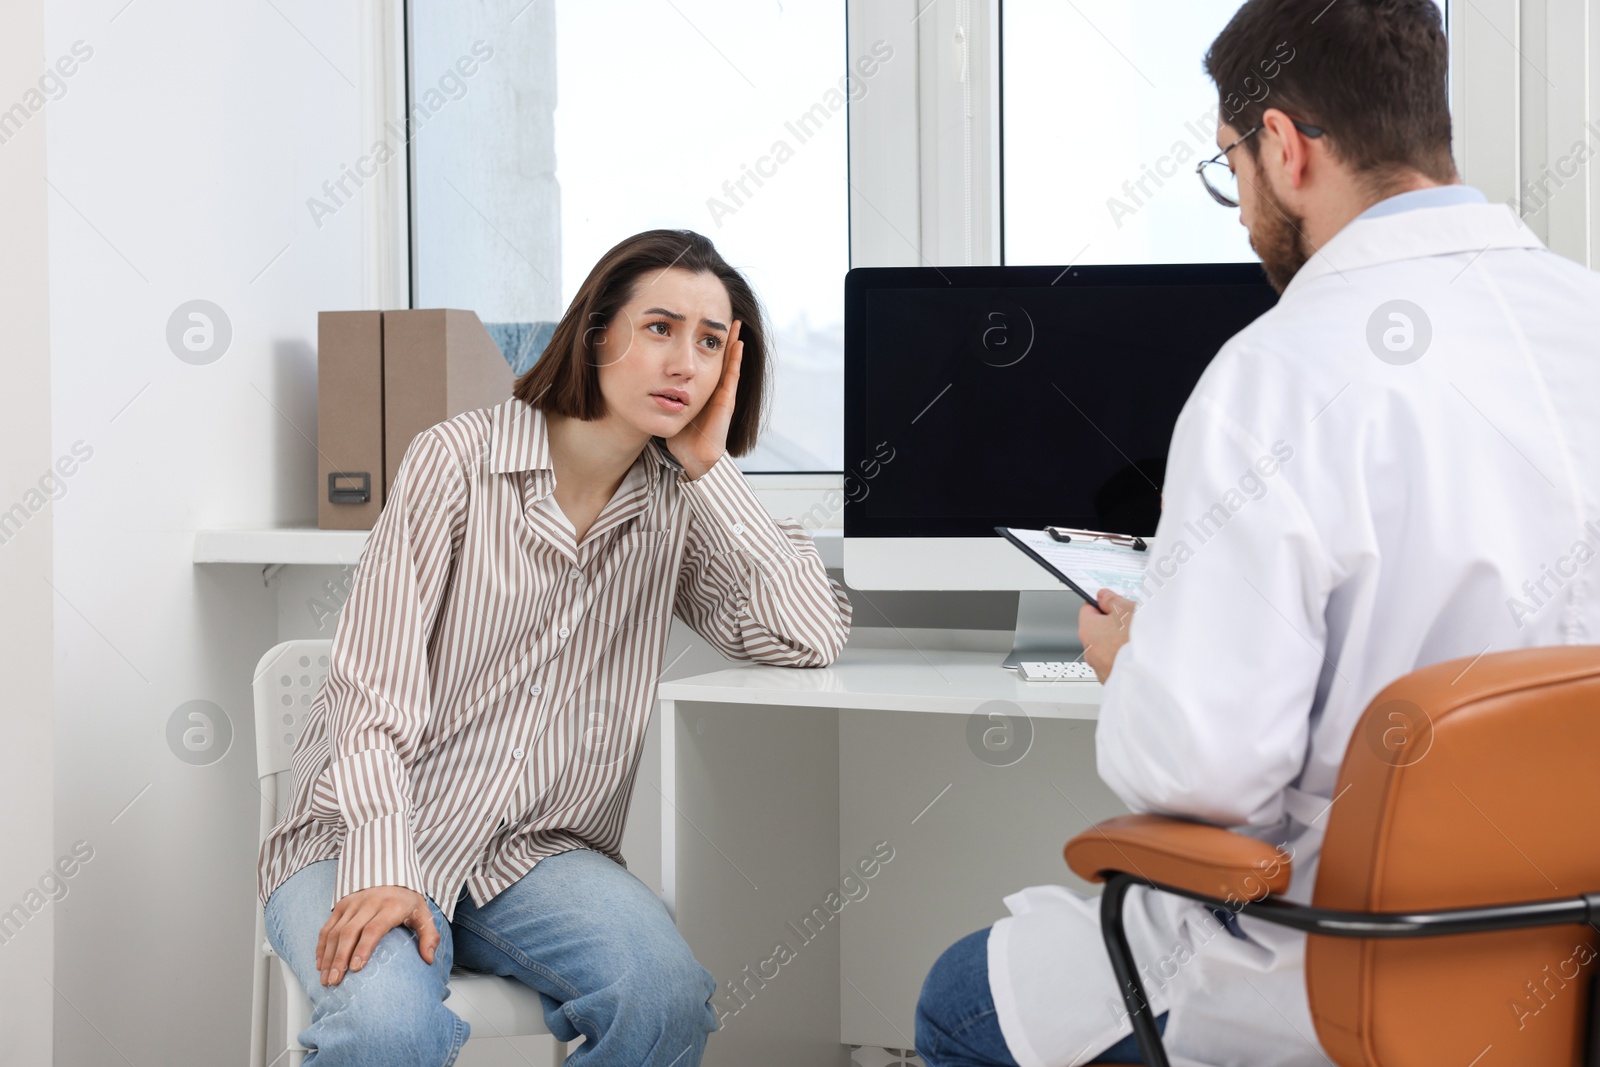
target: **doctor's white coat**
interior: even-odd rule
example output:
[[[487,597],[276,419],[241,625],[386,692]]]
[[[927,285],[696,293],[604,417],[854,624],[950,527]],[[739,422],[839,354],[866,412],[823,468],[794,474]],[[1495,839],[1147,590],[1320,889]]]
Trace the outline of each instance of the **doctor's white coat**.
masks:
[[[1600,640],[1600,492],[1600,277],[1548,251],[1504,204],[1459,204],[1354,220],[1299,271],[1275,308],[1229,341],[1203,376],[1176,424],[1146,594],[1106,687],[1097,736],[1100,775],[1135,810],[1179,813],[1229,825],[1294,850],[1293,900],[1309,901],[1321,836],[1340,764],[1361,711],[1384,685],[1420,666],[1502,649]],[[1303,936],[1243,917],[1237,938],[1200,906],[1167,896],[1130,897],[1132,933],[1155,1009],[1169,1009],[1168,1048],[1182,1060],[1215,1065],[1323,1065],[1303,990]],[[1048,885],[1016,892],[988,941],[991,984],[1003,1033],[1021,1067],[1082,1064],[1129,1031],[1098,933],[1097,901]]]

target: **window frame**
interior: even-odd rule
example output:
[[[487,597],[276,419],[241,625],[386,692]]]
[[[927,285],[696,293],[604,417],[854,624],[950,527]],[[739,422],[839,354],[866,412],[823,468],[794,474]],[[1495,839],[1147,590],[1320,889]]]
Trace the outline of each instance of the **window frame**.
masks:
[[[866,95],[848,104],[849,253],[851,267],[1004,262],[1002,43],[1004,0],[845,0],[847,55],[858,55],[882,39],[908,60],[884,66]],[[1600,52],[1600,20],[1579,0],[1477,0],[1465,6],[1449,0],[1444,9],[1450,34],[1451,94],[1457,163],[1464,180],[1482,189],[1491,201],[1514,201],[1524,180],[1553,168],[1569,145],[1560,132],[1600,120],[1600,79],[1591,75],[1592,56]],[[371,307],[411,306],[411,145],[408,140],[405,168],[389,168],[362,205],[371,239],[363,265],[363,290]],[[410,49],[407,0],[361,0],[367,33],[363,42],[363,134],[375,141],[389,122],[406,122]],[[1581,195],[1553,199],[1548,211],[1531,212],[1529,226],[1555,250],[1593,268],[1600,241],[1600,161],[1582,171]],[[820,473],[751,472],[765,491],[813,494],[818,501],[843,487],[843,472]],[[1545,79],[1584,87],[1583,93],[1554,97]],[[968,81],[961,81],[957,29],[965,31]]]

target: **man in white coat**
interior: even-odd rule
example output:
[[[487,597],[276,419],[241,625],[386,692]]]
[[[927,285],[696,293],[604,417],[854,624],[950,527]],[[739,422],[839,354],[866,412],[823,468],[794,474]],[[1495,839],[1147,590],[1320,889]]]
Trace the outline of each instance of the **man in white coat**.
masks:
[[[1225,345],[1199,382],[1175,426],[1148,581],[1137,607],[1108,593],[1079,620],[1088,660],[1106,684],[1096,740],[1100,775],[1133,810],[1192,816],[1283,845],[1295,858],[1291,899],[1308,902],[1336,776],[1360,714],[1384,685],[1424,665],[1506,649],[1600,640],[1600,277],[1548,251],[1511,210],[1460,184],[1451,158],[1444,35],[1432,0],[1249,0],[1212,45],[1205,64],[1221,95],[1217,159],[1201,171],[1216,200],[1235,203],[1281,302]],[[1096,1061],[1139,1062],[1100,935],[1097,900],[1045,885],[1006,897],[1011,916],[953,945],[930,971],[918,1010],[917,1047],[930,1067],[1059,1067]],[[1158,893],[1128,898],[1129,933],[1174,1062],[1261,1067],[1324,1065],[1305,999],[1302,934]]]

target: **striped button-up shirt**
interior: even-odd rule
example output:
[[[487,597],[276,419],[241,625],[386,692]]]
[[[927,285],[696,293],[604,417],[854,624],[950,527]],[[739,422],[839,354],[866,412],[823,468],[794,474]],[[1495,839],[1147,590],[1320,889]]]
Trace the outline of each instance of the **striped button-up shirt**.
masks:
[[[852,607],[800,524],[769,517],[729,455],[693,480],[657,439],[649,443],[581,541],[553,498],[555,480],[543,413],[514,398],[438,423],[412,440],[359,563],[331,648],[328,673],[295,747],[291,806],[262,845],[257,881],[261,904],[291,874],[315,860],[339,858],[335,899],[371,886],[400,885],[425,893],[451,918],[462,885],[483,905],[546,857],[575,848],[593,848],[620,862],[619,846],[672,617],[676,614],[728,658],[800,667],[828,665],[848,636]]]

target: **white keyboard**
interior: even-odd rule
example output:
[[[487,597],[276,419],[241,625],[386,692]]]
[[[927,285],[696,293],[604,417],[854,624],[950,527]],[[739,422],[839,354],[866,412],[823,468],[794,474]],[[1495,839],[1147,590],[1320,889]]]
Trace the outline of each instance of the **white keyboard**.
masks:
[[[1080,661],[1023,661],[1019,663],[1017,676],[1021,680],[1033,682],[1093,682],[1097,681],[1094,671],[1087,663]]]

